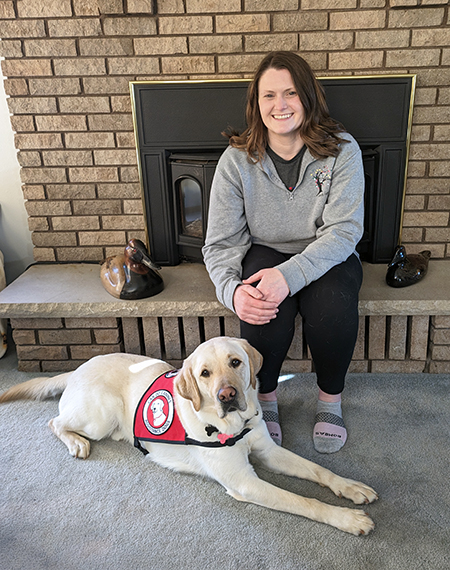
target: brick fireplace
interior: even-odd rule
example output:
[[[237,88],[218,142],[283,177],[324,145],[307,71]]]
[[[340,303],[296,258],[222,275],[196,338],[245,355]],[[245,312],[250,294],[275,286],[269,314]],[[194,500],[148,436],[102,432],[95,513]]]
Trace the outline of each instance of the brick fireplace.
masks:
[[[23,184],[36,261],[98,261],[121,250],[128,237],[145,237],[128,82],[139,80],[223,79],[249,77],[265,53],[272,49],[286,49],[301,52],[319,76],[413,73],[418,75],[402,239],[409,250],[431,249],[434,259],[450,256],[450,187],[448,165],[450,154],[450,46],[449,8],[447,0],[340,0],[332,3],[322,0],[288,0],[282,3],[275,0],[155,0],[1,0],[0,5],[0,52],[5,58],[2,65]]]
[[[213,79],[248,79],[263,56],[273,48],[300,52],[320,77],[358,75],[417,74],[417,84],[401,237],[409,252],[431,249],[434,261],[450,258],[450,183],[448,167],[450,156],[450,19],[448,0],[285,0],[98,0],[0,0],[0,53],[4,58],[2,66],[23,185],[23,194],[37,262],[101,262],[105,257],[122,251],[129,237],[146,238],[129,91],[129,81]],[[441,353],[441,360],[450,361],[448,348]]]

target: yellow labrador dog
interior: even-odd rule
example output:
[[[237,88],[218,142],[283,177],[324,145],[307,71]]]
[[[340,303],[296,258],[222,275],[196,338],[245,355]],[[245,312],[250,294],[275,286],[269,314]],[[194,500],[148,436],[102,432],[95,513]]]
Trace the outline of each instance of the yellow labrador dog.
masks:
[[[202,344],[184,361],[181,371],[171,371],[170,365],[160,360],[129,354],[113,354],[94,357],[74,371],[49,378],[37,378],[13,387],[0,396],[0,402],[23,398],[39,399],[62,394],[59,406],[60,415],[50,421],[49,425],[55,435],[63,441],[72,455],[83,459],[89,457],[90,445],[88,439],[97,440],[108,437],[133,443],[156,462],[170,469],[209,476],[224,486],[229,494],[236,499],[299,515],[328,524],[355,535],[365,534],[374,528],[372,520],[361,510],[333,506],[280,489],[258,478],[249,460],[254,459],[271,471],[313,481],[330,488],[336,496],[348,498],[357,504],[372,503],[377,497],[375,491],[362,483],[343,478],[275,444],[268,433],[257,398],[257,375],[262,363],[262,356],[244,340],[219,336]]]

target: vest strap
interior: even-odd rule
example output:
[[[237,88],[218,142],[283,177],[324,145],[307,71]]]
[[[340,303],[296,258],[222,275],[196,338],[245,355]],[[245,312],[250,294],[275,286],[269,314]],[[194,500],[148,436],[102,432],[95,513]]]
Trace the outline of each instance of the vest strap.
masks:
[[[134,447],[135,447],[145,455],[148,455],[149,452],[142,446],[139,439],[135,437],[134,440]]]

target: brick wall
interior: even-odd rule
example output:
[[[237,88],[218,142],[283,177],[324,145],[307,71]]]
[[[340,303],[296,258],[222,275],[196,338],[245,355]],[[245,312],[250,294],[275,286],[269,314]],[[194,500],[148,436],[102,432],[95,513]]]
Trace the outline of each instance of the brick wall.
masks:
[[[301,52],[319,76],[392,73],[417,73],[418,83],[403,226],[403,242],[410,252],[431,249],[434,258],[450,257],[450,184],[449,180],[450,130],[450,19],[448,0],[0,0],[0,51],[6,90],[21,170],[24,197],[37,261],[98,261],[121,250],[129,237],[145,237],[128,86],[129,80],[249,77],[264,54],[275,48]]]
[[[16,347],[19,364],[19,370],[34,372],[39,371],[51,372],[72,370],[90,358],[94,356],[116,352],[123,352],[123,341],[120,320],[113,318],[64,318],[32,318],[28,319],[12,319],[13,337]]]
[[[31,372],[49,372],[73,370],[93,356],[118,352],[141,354],[167,360],[175,367],[180,367],[184,358],[193,352],[199,343],[219,335],[239,336],[239,323],[237,317],[170,317],[84,318],[22,318],[12,319],[13,337],[16,344],[19,370]],[[367,316],[360,319],[360,327],[354,355],[349,371],[359,373],[419,373],[423,372],[446,373],[450,372],[450,317],[446,316]],[[297,318],[295,337],[283,366],[285,373],[313,372],[313,365],[308,348],[304,340],[301,318]]]

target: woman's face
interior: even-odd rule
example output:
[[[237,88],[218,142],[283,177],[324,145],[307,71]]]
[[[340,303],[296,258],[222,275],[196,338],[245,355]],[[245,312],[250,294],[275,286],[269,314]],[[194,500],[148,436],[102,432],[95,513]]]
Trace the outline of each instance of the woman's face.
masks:
[[[258,100],[259,108],[262,120],[268,130],[269,140],[275,136],[292,137],[296,137],[299,128],[304,120],[305,115],[304,108],[296,91],[290,72],[285,69],[279,69],[269,68],[264,72],[259,81],[259,95]]]

